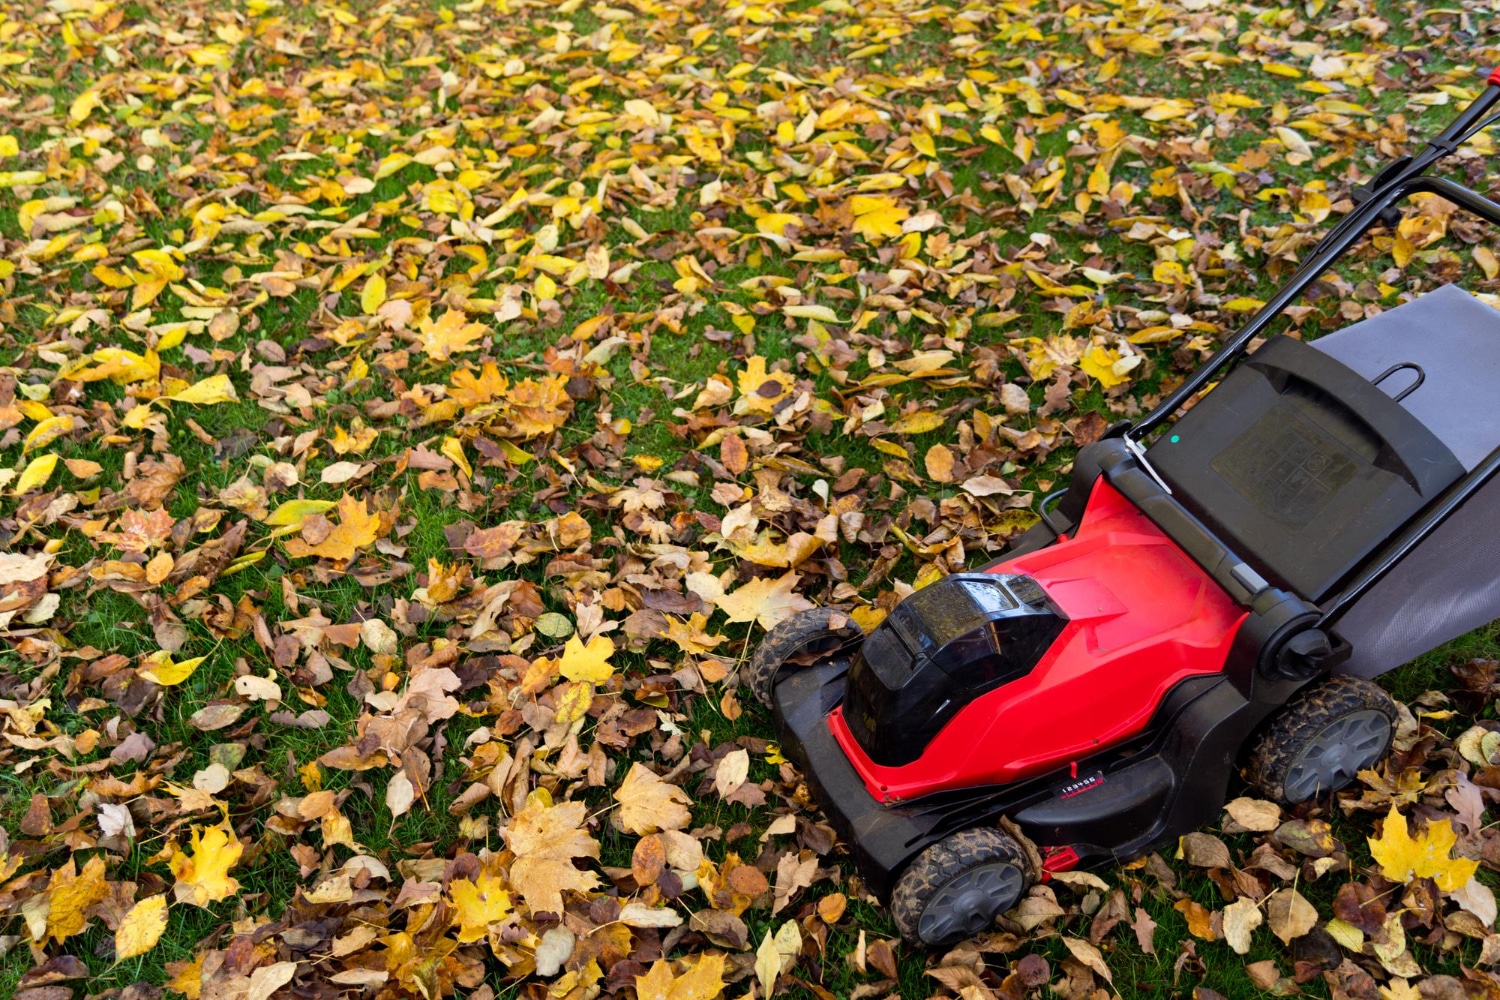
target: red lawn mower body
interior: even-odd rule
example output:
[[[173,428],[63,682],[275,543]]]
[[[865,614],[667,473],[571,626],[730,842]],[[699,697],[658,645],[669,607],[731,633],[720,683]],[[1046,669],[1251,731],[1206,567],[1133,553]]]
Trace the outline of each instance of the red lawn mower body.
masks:
[[[1291,803],[1341,787],[1385,755],[1397,708],[1368,678],[1500,616],[1500,541],[1492,530],[1500,511],[1500,315],[1460,289],[1445,287],[1312,343],[1270,333],[1277,318],[1369,229],[1399,221],[1397,203],[1415,193],[1434,193],[1497,225],[1500,203],[1426,171],[1500,116],[1500,70],[1489,88],[1423,151],[1394,162],[1354,194],[1355,209],[1339,221],[1255,317],[1140,421],[1116,425],[1076,455],[1067,488],[1040,503],[1041,520],[995,565],[936,581],[902,600],[868,635],[832,608],[803,612],[773,629],[749,664],[750,685],[772,711],[782,744],[852,852],[868,887],[889,901],[904,936],[933,945],[982,929],[1047,872],[1138,857],[1214,820],[1241,765],[1265,793]]]
[[[840,706],[829,715],[829,728],[874,798],[890,802],[958,788],[1007,783],[1072,764],[1144,731],[1168,691],[1191,676],[1221,673],[1244,612],[1207,574],[1137,508],[1106,483],[1095,489],[1075,535],[1052,545],[993,565],[987,573],[1025,575],[1036,581],[1061,610],[1068,624],[1028,674],[971,701],[946,725],[918,759],[904,766],[884,767],[874,762],[851,733]]]

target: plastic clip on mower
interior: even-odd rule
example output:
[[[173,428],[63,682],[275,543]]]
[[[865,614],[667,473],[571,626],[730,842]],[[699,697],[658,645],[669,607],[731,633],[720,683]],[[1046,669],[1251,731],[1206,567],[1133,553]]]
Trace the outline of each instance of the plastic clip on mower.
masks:
[[[1500,117],[1500,70],[1483,94],[1422,151],[1382,170],[1291,279],[1220,351],[1140,421],[1115,427],[1078,453],[1067,489],[1042,501],[1043,518],[998,563],[928,585],[903,601],[867,636],[848,615],[826,607],[797,614],[772,629],[747,668],[755,696],[772,707],[782,742],[907,940],[938,947],[985,930],[1049,873],[1138,857],[1216,819],[1236,769],[1265,795],[1288,805],[1332,793],[1384,758],[1392,738],[1397,708],[1370,678],[1500,616],[1500,482],[1500,313],[1448,285],[1309,344],[1280,335],[1248,348],[1330,265],[1410,195],[1429,192],[1500,225],[1500,203],[1426,171]],[[1218,385],[1177,416],[1216,377]]]

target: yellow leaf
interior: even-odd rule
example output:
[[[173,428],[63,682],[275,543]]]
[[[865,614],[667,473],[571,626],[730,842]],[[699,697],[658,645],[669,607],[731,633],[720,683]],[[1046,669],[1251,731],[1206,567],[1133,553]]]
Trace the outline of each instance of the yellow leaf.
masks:
[[[336,506],[336,501],[297,499],[283,503],[264,520],[266,524],[274,526],[285,526],[300,525],[308,516],[325,512]]]
[[[595,635],[586,647],[575,633],[568,641],[564,649],[560,669],[562,676],[572,681],[585,681],[595,684],[603,684],[614,672],[609,660],[615,649],[613,641],[604,635]]]
[[[147,272],[144,276],[137,278],[137,285],[152,278],[164,281],[181,281],[185,274],[168,251],[156,247],[133,252],[132,259]]]
[[[367,279],[363,288],[361,296],[361,308],[365,315],[375,315],[378,309],[386,301],[386,281],[382,274],[374,274]]]
[[[93,90],[85,90],[74,99],[69,108],[69,119],[76,124],[84,122],[90,115],[93,110],[101,105],[101,99],[99,93]]]
[[[624,102],[624,111],[628,114],[641,120],[646,126],[654,128],[661,124],[661,118],[659,113],[650,102],[640,99],[632,99]]]
[[[1442,891],[1451,892],[1461,889],[1477,871],[1479,862],[1465,858],[1452,858],[1451,853],[1457,842],[1457,836],[1449,819],[1428,822],[1420,837],[1414,838],[1410,835],[1406,818],[1393,805],[1384,822],[1380,838],[1367,838],[1371,855],[1380,866],[1384,877],[1399,883],[1406,883],[1416,878],[1431,877]]]
[[[504,883],[497,875],[481,874],[477,880],[461,879],[450,882],[449,893],[459,919],[457,939],[461,944],[483,940],[487,935],[490,924],[502,921],[511,913],[510,896],[505,889]]]
[[[400,152],[394,152],[383,158],[378,165],[374,177],[376,181],[394,174],[412,162],[413,158],[408,154]]]
[[[1129,382],[1128,373],[1120,373],[1119,368],[1120,362],[1124,360],[1117,351],[1095,345],[1087,351],[1080,361],[1078,367],[1088,375],[1098,380],[1105,390]]]
[[[1247,297],[1236,297],[1224,303],[1222,307],[1231,312],[1246,313],[1258,310],[1265,304],[1263,300]]]
[[[664,959],[657,959],[647,973],[635,977],[635,983],[638,1000],[711,1000],[725,990],[724,978],[725,958],[721,955],[702,955],[680,975],[673,975],[671,963]]]
[[[813,607],[813,603],[795,592],[794,588],[801,577],[796,573],[788,573],[777,579],[759,578],[747,582],[732,593],[722,594],[714,601],[727,615],[730,622],[746,622],[757,621],[768,630],[792,614]]]
[[[528,439],[552,433],[565,423],[574,403],[567,394],[565,376],[544,376],[541,380],[525,379],[505,391],[504,398],[507,407],[504,420],[491,429],[505,437],[517,437]],[[522,452],[521,457],[511,456],[514,461],[530,461],[530,456]],[[501,442],[503,447],[509,442]]]
[[[918,132],[912,135],[912,143],[913,147],[926,156],[933,159],[937,159],[937,154],[934,140],[932,136],[925,132]]]
[[[129,959],[149,952],[158,942],[168,924],[168,908],[166,895],[162,894],[149,897],[135,903],[127,913],[115,931],[115,951],[117,960]]]
[[[1187,280],[1187,273],[1181,264],[1176,261],[1158,261],[1153,268],[1153,280],[1162,283],[1180,284]]]
[[[1159,122],[1184,117],[1193,110],[1192,102],[1182,99],[1163,99],[1142,113],[1141,117],[1148,121]]]
[[[430,315],[419,322],[420,340],[424,352],[431,358],[438,361],[448,360],[452,354],[475,350],[479,347],[475,342],[488,331],[483,324],[466,322],[466,316],[461,310],[449,309],[435,321]]]
[[[462,442],[458,437],[444,437],[439,453],[453,461],[471,480],[473,476],[473,469],[464,453]]]
[[[149,402],[136,405],[129,410],[122,422],[127,428],[138,430],[144,429],[155,413]]]
[[[161,686],[174,686],[188,679],[208,657],[202,656],[188,659],[177,663],[173,663],[169,652],[162,651],[152,655],[150,659],[153,664],[152,669],[139,671],[139,675]]]
[[[1130,335],[1127,339],[1131,344],[1144,344],[1168,342],[1182,336],[1182,331],[1169,325],[1160,325],[1146,328]]]
[[[927,410],[921,410],[899,417],[891,426],[893,433],[911,435],[919,435],[938,430],[946,425],[946,421],[937,411]]]
[[[785,230],[787,226],[793,225],[801,226],[802,220],[798,215],[783,213],[769,213],[756,219],[756,228],[760,233],[781,237],[786,235]]]
[[[166,397],[175,402],[203,405],[210,405],[239,400],[227,374],[219,374],[204,379],[179,392]]]
[[[558,685],[555,703],[555,723],[562,726],[569,726],[584,716],[592,703],[594,688],[592,684],[585,682],[571,682]]]
[[[831,323],[841,323],[837,315],[833,310],[826,306],[814,304],[797,304],[784,307],[785,314],[793,317],[811,319]]]
[[[902,232],[901,222],[909,217],[909,212],[889,196],[877,196],[856,194],[849,199],[848,207],[854,218],[853,231],[865,236],[869,240],[878,241],[888,238],[900,236]]]
[[[54,452],[33,459],[21,473],[14,489],[14,495],[20,496],[46,485],[58,462],[58,457]]]
[[[15,156],[19,154],[19,146],[18,141],[14,135],[10,134],[0,135],[0,158]]]
[[[368,513],[366,502],[346,494],[338,502],[339,524],[314,545],[301,537],[289,539],[285,546],[287,553],[295,558],[314,556],[342,561],[352,560],[360,549],[373,543],[386,532],[381,515]],[[305,523],[302,531],[308,531]]]
[[[87,910],[110,895],[109,886],[105,878],[105,863],[103,857],[95,855],[85,865],[81,872],[77,872],[72,858],[61,868],[51,874],[47,890],[48,908],[46,912],[45,930],[37,940],[44,943],[48,938],[58,943],[85,930],[89,921]]]
[[[1364,946],[1364,933],[1362,929],[1337,918],[1332,918],[1324,925],[1332,938],[1345,948],[1357,954]]]
[[[175,877],[174,892],[177,901],[203,907],[229,897],[239,890],[239,882],[227,874],[238,862],[243,851],[242,844],[225,823],[211,827],[192,827],[188,854],[174,847],[168,863]]]
[[[45,447],[61,436],[70,432],[74,425],[74,417],[65,414],[48,417],[37,424],[27,436],[23,444],[23,454],[36,448]]]
[[[767,372],[766,359],[758,354],[748,358],[746,369],[738,375],[738,384],[741,395],[741,405],[751,412],[770,414],[774,409],[791,391],[794,381],[790,374],[783,372]]]
[[[1500,260],[1493,251],[1482,245],[1476,245],[1472,252],[1473,258],[1482,270],[1487,279],[1493,279],[1500,275]]]

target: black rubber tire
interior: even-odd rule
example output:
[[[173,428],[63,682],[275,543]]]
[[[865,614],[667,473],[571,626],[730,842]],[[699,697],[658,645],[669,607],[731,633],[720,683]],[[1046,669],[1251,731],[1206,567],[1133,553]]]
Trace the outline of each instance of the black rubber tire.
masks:
[[[1360,767],[1370,767],[1379,762],[1389,750],[1397,716],[1396,704],[1379,685],[1370,680],[1350,675],[1337,675],[1316,683],[1301,691],[1283,708],[1257,742],[1249,757],[1246,773],[1247,780],[1273,801],[1289,805],[1308,799],[1314,795],[1289,796],[1287,786],[1293,768],[1325,731],[1345,720],[1356,717],[1371,721],[1376,713],[1385,719],[1389,728],[1377,753],[1361,753]],[[1316,796],[1335,792],[1351,783],[1355,775],[1349,774],[1317,789]]]
[[[777,677],[781,670],[789,666],[791,659],[809,654],[832,652],[863,637],[863,631],[848,613],[826,608],[813,608],[790,616],[771,629],[754,653],[746,671],[746,684],[760,703],[770,706]]]
[[[984,928],[938,934],[926,933],[923,918],[943,894],[944,889],[967,874],[992,866],[1012,866],[1019,877],[1014,883],[1014,891],[993,900],[992,909],[984,915],[983,925],[987,926],[1022,899],[1035,881],[1031,858],[1023,845],[1003,830],[986,827],[975,827],[952,835],[925,849],[900,876],[892,893],[890,906],[893,918],[902,936],[913,945],[932,948],[947,947]]]

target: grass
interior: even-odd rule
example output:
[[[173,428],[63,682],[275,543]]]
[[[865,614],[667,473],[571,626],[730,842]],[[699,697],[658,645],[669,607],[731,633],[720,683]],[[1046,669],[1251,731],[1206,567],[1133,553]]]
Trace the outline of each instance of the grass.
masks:
[[[777,313],[761,316],[748,335],[735,329],[731,307],[752,311],[766,304],[762,294],[741,288],[741,283],[762,276],[787,279],[816,299],[815,287],[860,288],[859,278],[832,284],[832,275],[751,240],[731,247],[729,262],[715,271],[704,308],[683,318],[681,333],[660,327],[652,334],[656,347],[646,358],[631,349],[622,350],[605,366],[612,384],[578,406],[552,451],[572,455],[595,435],[605,415],[635,424],[622,453],[597,474],[609,485],[627,483],[642,474],[633,459],[662,459],[657,475],[696,468],[691,441],[672,433],[673,393],[716,374],[735,377],[751,354],[791,363],[793,371],[807,378],[819,398],[849,407],[858,393],[823,370],[807,373],[796,364],[805,327],[782,322]],[[326,315],[346,320],[360,316],[357,281],[334,300],[318,291],[301,288],[286,299],[275,299],[254,313],[260,328],[242,322],[240,331],[216,346],[199,334],[188,341],[196,349],[222,349],[243,397],[240,402],[197,408],[175,407],[167,417],[168,435],[140,438],[133,447],[139,460],[169,448],[190,471],[166,506],[176,520],[216,506],[218,495],[241,476],[257,477],[269,461],[301,462],[291,443],[298,433],[311,428],[327,433],[367,414],[366,406],[394,396],[391,383],[378,375],[346,388],[342,372],[327,367],[329,360],[349,361],[360,349],[331,348],[304,356],[310,366],[323,365],[314,381],[319,389],[307,414],[275,415],[248,396],[244,372],[257,362],[256,345],[265,339],[293,355],[312,332],[327,330]],[[207,597],[233,606],[244,600],[272,624],[295,616],[283,599],[283,581],[293,582],[300,597],[338,623],[374,614],[389,615],[396,599],[406,599],[431,560],[448,563],[463,555],[452,550],[445,529],[464,521],[521,518],[540,521],[557,514],[549,476],[558,469],[547,449],[532,445],[537,460],[515,470],[481,469],[490,482],[515,491],[500,509],[469,509],[467,499],[420,487],[416,472],[390,473],[396,458],[417,441],[434,448],[448,427],[417,427],[399,416],[380,426],[381,434],[361,458],[381,463],[368,485],[402,497],[395,539],[407,548],[400,560],[412,567],[409,575],[389,586],[367,588],[351,577],[318,573],[279,554],[216,583]],[[318,692],[331,719],[325,728],[305,730],[262,722],[248,733],[202,733],[187,720],[205,701],[222,695],[242,663],[261,676],[270,668],[267,656],[250,635],[225,639],[201,619],[188,619],[184,655],[209,655],[197,674],[133,722],[163,747],[178,747],[182,757],[165,777],[182,783],[232,744],[243,768],[257,768],[281,783],[285,795],[303,792],[296,769],[347,741],[362,710],[359,698],[344,689],[351,675],[341,672]],[[1152,247],[1092,231],[1070,220],[1067,200],[1029,216],[1016,210],[1002,179],[1005,174],[1029,169],[1009,151],[985,143],[981,151],[949,162],[955,199],[924,192],[923,201],[949,217],[966,212],[954,238],[988,233],[992,243],[1011,258],[1029,247],[1034,232],[1052,238],[1049,261],[1103,259],[1108,270],[1131,276],[1127,287],[1144,283],[1156,256]],[[1106,874],[1111,883],[1121,885],[1157,924],[1156,955],[1143,953],[1130,934],[1113,933],[1104,944],[1116,989],[1125,997],[1190,996],[1199,984],[1233,998],[1255,994],[1243,966],[1248,962],[1273,958],[1290,974],[1289,954],[1262,930],[1245,959],[1232,955],[1222,943],[1193,942],[1172,898],[1141,869]],[[611,228],[606,240],[616,261],[640,254],[645,261],[630,284],[613,293],[590,281],[571,292],[556,323],[526,322],[509,329],[494,353],[511,378],[525,378],[558,338],[605,310],[653,315],[678,277],[671,260],[690,251],[688,240],[702,225],[696,198],[701,179],[673,207],[636,213],[634,219],[650,236],[640,243]],[[157,949],[140,958],[113,964],[109,931],[99,925],[67,943],[65,950],[89,962],[91,991],[167,980],[169,963],[185,960],[246,912],[274,920],[307,882],[288,849],[294,840],[270,833],[259,840],[240,872],[246,907],[229,900],[204,911],[181,905],[173,909],[171,929]],[[832,29],[833,10],[801,2],[785,5],[788,13],[817,19],[779,31],[754,44],[725,35],[707,44],[724,48],[730,66],[743,57],[759,71],[783,67],[808,70],[842,60],[856,70],[888,72],[943,64],[957,81],[968,67],[952,50],[953,26],[936,21],[918,24],[887,53],[845,59],[860,43]],[[464,739],[481,721],[459,717],[448,728],[443,781],[434,783],[425,806],[394,820],[384,805],[385,772],[322,771],[324,787],[349,793],[343,807],[359,843],[381,857],[398,858],[424,843],[440,854],[464,847],[462,820],[447,811],[462,787]],[[332,159],[345,154],[355,170],[370,167],[389,154],[406,148],[417,123],[400,122],[413,131],[377,138],[362,127],[345,137],[336,121],[317,131],[323,142],[318,160],[276,160],[291,132],[293,104],[274,120],[276,133],[241,150],[260,160],[235,202],[252,214],[277,204],[274,188],[296,190],[333,175]],[[857,974],[847,963],[861,929],[869,940],[896,935],[887,914],[854,893],[848,859],[835,857],[842,881],[819,882],[790,909],[774,916],[759,908],[746,912],[753,943],[797,913],[804,903],[836,890],[851,892],[849,916],[833,931],[816,975],[808,963],[798,971],[837,997],[846,997],[873,977]],[[1265,107],[1243,113],[1238,121],[1262,123],[1280,101],[1297,110],[1313,96],[1248,64],[1222,70],[1194,69],[1185,81],[1177,64],[1135,59],[1117,83],[1120,93],[1179,95],[1187,92],[1232,90],[1261,101]],[[67,638],[73,645],[136,658],[160,648],[148,614],[135,600],[105,588],[84,588],[67,593],[62,616],[68,623]],[[87,297],[100,291],[83,262],[49,276],[50,289],[31,282],[21,286],[37,297],[19,309],[19,335],[0,336],[0,361],[17,369],[22,383],[48,382],[54,373],[31,347],[56,336],[49,322],[63,296]],[[179,182],[165,180],[161,172],[137,170],[133,155],[109,179],[121,191],[143,189],[167,210],[163,216],[145,219],[143,234],[158,243],[180,244],[188,223],[171,209],[188,194],[209,197],[229,185],[218,171]],[[1017,317],[997,330],[976,324],[967,335],[966,346],[1000,349],[1005,377],[1024,385],[1034,405],[1044,402],[1044,384],[1030,382],[1021,363],[1004,350],[1014,337],[1055,335],[1062,330],[1062,317],[1044,296],[1026,294],[1016,298]],[[1384,682],[1397,697],[1409,700],[1426,691],[1449,688],[1448,666],[1469,658],[1500,656],[1500,642],[1493,627],[1462,638],[1389,675]],[[1109,393],[1092,386],[1074,396],[1072,416],[1093,411],[1115,420],[1129,401],[1158,393],[1176,376],[1172,346],[1147,348],[1146,374],[1127,389]],[[752,704],[733,722],[718,711],[716,696],[685,704],[677,722],[688,735],[704,734],[708,748],[742,738],[766,738],[772,731],[765,713]],[[62,776],[40,766],[21,771],[0,770],[0,823],[13,837],[36,791],[67,803],[75,790]],[[347,219],[407,195],[398,215],[416,210],[411,191],[442,176],[431,165],[416,163],[332,207],[326,218]],[[759,853],[758,836],[770,814],[709,801],[696,804],[694,824],[724,830],[746,822],[753,832],[730,842],[722,837],[705,842],[709,858],[719,862],[731,849],[748,860]],[[832,456],[844,459],[848,468],[884,469],[891,458],[864,437],[842,434],[842,415],[836,415],[828,432],[811,431],[793,441],[810,461]],[[1237,211],[1247,209],[1249,227],[1281,225],[1288,215],[1279,199],[1227,198],[1199,206],[1204,216],[1197,233],[1237,238]],[[1143,154],[1122,156],[1111,179],[1135,184],[1141,191],[1133,208],[1183,225],[1180,205],[1171,196],[1151,196],[1152,172],[1168,160]],[[216,142],[224,130],[210,117],[197,117],[191,108],[175,105],[152,120],[145,109],[138,125],[126,126],[117,112],[113,127],[137,130],[150,120],[169,130],[178,146]],[[216,253],[192,261],[192,279],[212,288],[229,285],[233,266],[243,274],[269,267],[276,251],[292,249],[297,239],[271,239],[260,247],[261,264],[233,263],[233,253]],[[896,358],[948,332],[940,324],[913,319],[903,324],[887,316],[871,328],[886,356]],[[1267,144],[1266,130],[1246,126],[1180,154],[1182,161],[1231,163]],[[470,262],[462,257],[442,260],[443,249],[419,262],[432,292],[469,286],[471,297],[493,298],[502,283],[498,277],[456,282],[455,272]],[[973,387],[941,389],[926,382],[893,387],[885,400],[888,417],[907,404],[945,409],[976,398]],[[1072,453],[1065,443],[1037,462],[1023,457],[1011,463],[1017,486],[1041,494],[1063,479]],[[127,449],[65,437],[53,448],[64,458],[87,458],[104,466],[96,482],[112,489],[124,475]],[[1034,950],[1058,967],[1069,956],[1059,937],[1086,937],[1091,920],[1087,899],[1083,910],[1057,922],[1052,931],[1031,939],[1012,957]],[[111,874],[157,886],[168,875],[156,855],[165,839],[154,829]],[[1274,186],[1289,186],[1336,174],[1353,162],[1368,167],[1369,151],[1355,148],[1341,161],[1330,164],[1275,165]],[[61,687],[66,671],[58,678],[56,705],[48,719],[70,735],[105,725],[114,709],[74,712]],[[925,974],[926,957],[901,947],[896,991],[909,998],[927,996],[936,986]],[[899,517],[911,498],[924,494],[937,503],[958,493],[953,484],[906,485],[907,499],[871,498],[872,515]],[[45,92],[64,109],[95,78],[94,69],[81,58]],[[566,16],[577,38],[621,22],[612,10],[574,5],[572,10],[549,12],[556,19]],[[1005,60],[1036,59],[1052,46],[1063,59],[1087,58],[1082,43],[1063,33],[1042,44],[1025,43],[1004,54]],[[344,490],[323,485],[317,477],[327,454],[303,464],[299,486],[273,498],[273,505],[294,495],[335,500]],[[0,947],[0,997],[13,993],[33,956],[20,946]],[[61,532],[61,561],[78,567],[101,554],[99,547],[77,530]],[[1212,881],[1177,864],[1182,888],[1201,904],[1217,910],[1224,903]],[[603,865],[627,866],[634,841],[605,825],[599,829]],[[1071,124],[1036,136],[1035,161],[1068,155]],[[1364,824],[1334,816],[1354,866],[1367,864]],[[913,112],[934,100],[931,91],[912,85],[882,95],[899,114]],[[745,128],[735,148],[737,155],[775,156],[779,149],[766,132]],[[417,362],[398,374],[406,386],[444,383],[450,367]],[[710,495],[713,477],[705,473],[698,488],[674,483],[691,511],[718,511]],[[568,612],[568,596],[537,567],[521,573],[540,588],[550,609]],[[460,130],[458,144],[481,154],[493,143],[501,155],[510,156],[518,142]],[[1457,953],[1419,950],[1425,968],[1453,972],[1460,957],[1469,964],[1476,956],[1472,946]],[[1224,292],[1267,297],[1270,280],[1253,269],[1231,281]],[[920,475],[922,454],[933,442],[954,443],[953,426],[929,436],[901,439]],[[856,582],[875,556],[868,548],[844,543],[838,554]],[[1400,87],[1368,100],[1372,120],[1407,109]],[[525,182],[537,188],[550,179],[572,179],[564,159],[544,156],[533,163],[545,169]],[[402,101],[431,100],[424,69],[410,68],[396,86],[411,88]],[[88,400],[122,409],[126,391],[107,382],[90,385]],[[1117,115],[1130,133],[1165,140],[1171,137],[1137,114],[1121,111]],[[530,234],[551,220],[546,209],[527,209],[505,224]],[[155,306],[152,323],[167,323],[187,318],[176,295],[166,295]],[[1392,15],[1391,43],[1412,47],[1424,42],[1416,27]],[[1391,263],[1361,252],[1347,268],[1354,278],[1377,274]],[[1302,890],[1326,913],[1336,879],[1331,874]],[[922,561],[905,551],[890,572],[889,580],[912,581]],[[0,233],[18,236],[16,205],[0,196]],[[1432,108],[1411,114],[1414,127],[1431,130],[1452,108]],[[619,529],[609,517],[583,506],[598,540]],[[1181,948],[1193,943],[1204,972],[1175,971]],[[163,352],[165,361],[188,376],[198,368],[181,348]],[[489,983],[500,997],[518,994],[523,987],[506,981],[492,966]],[[140,66],[171,74],[181,57],[139,58]],[[513,265],[517,256],[489,244],[489,269]],[[755,638],[743,626],[723,626],[735,650]],[[1310,333],[1335,327],[1333,316],[1319,312],[1303,328]],[[142,3],[125,11],[131,21],[162,15],[155,6]],[[37,862],[54,868],[63,861],[62,844],[52,844]],[[1012,97],[1009,116],[997,122],[1009,138],[1022,111]],[[310,9],[291,4],[284,12],[292,24],[311,22]],[[876,161],[885,153],[880,140],[851,140]],[[1477,268],[1465,258],[1462,275],[1474,287],[1487,287]],[[864,357],[849,368],[850,382],[874,373]],[[681,90],[684,107],[702,99],[687,76]],[[351,251],[371,260],[390,247],[379,242]],[[1059,32],[1070,15],[1047,15],[1042,31]],[[356,670],[370,670],[374,663],[363,650],[348,656]],[[432,621],[419,629],[419,640],[440,637],[444,625]],[[1086,164],[1078,160],[1068,164],[1070,189],[1075,189]],[[200,442],[187,426],[189,416],[219,447]],[[587,792],[591,806],[602,808],[609,801],[603,789]],[[613,110],[621,99],[602,84],[599,99]],[[455,17],[476,17],[467,4],[445,4]],[[25,678],[28,667],[7,658],[2,669]],[[390,225],[380,237],[416,235],[409,227]],[[1231,850],[1247,853],[1254,843],[1247,838],[1231,838]],[[757,758],[753,778],[772,778],[773,770]],[[1314,996],[1328,995],[1321,978],[1303,985]],[[959,209],[956,201],[967,194],[981,204],[978,210]],[[3,452],[8,465],[22,457],[16,441]],[[245,62],[245,72],[262,69],[274,77],[280,68]],[[851,307],[846,299],[827,299],[842,317]],[[946,300],[943,288],[923,288],[924,298]],[[393,62],[406,57],[402,42],[391,41]],[[796,986],[781,991],[788,996],[812,996],[812,991]],[[670,247],[669,259],[657,260],[649,255],[657,247]],[[348,65],[346,54],[329,52],[329,64]],[[1099,295],[1119,306],[1126,296],[1112,292]],[[240,453],[224,444],[241,438],[248,448]],[[21,926],[13,918],[0,934],[15,934]],[[349,142],[363,142],[362,151],[348,158]],[[492,822],[486,844],[501,846]],[[805,496],[812,477],[798,477],[798,487]],[[1196,133],[1183,127],[1179,136],[1186,146]],[[673,656],[661,644],[651,651],[657,657]],[[1004,968],[1005,956],[989,956],[995,968]],[[997,405],[981,397],[976,405],[989,411]],[[569,83],[560,71],[553,82],[561,89]],[[1027,67],[1003,62],[1018,77]],[[264,544],[264,532],[257,528],[251,542]],[[219,241],[238,253],[244,248],[227,239]],[[511,30],[496,14],[493,28]],[[1074,890],[1059,887],[1059,896],[1070,899]],[[128,292],[113,310],[123,313]],[[316,245],[315,234],[303,234],[305,242]],[[568,491],[562,502],[571,503],[578,495]],[[636,672],[644,669],[641,660],[630,660]],[[293,700],[288,706],[298,712],[305,706]],[[29,97],[43,92],[28,86]],[[257,815],[247,808],[240,819]]]

